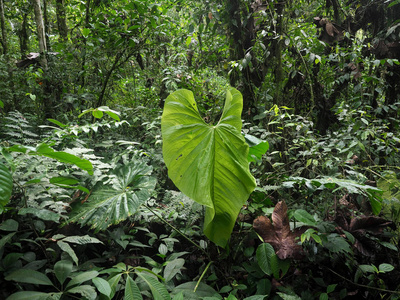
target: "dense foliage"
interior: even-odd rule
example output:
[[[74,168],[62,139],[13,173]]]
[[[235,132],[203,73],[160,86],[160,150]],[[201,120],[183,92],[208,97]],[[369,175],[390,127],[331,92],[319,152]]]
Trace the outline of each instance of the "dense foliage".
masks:
[[[0,0],[0,299],[22,299],[229,299],[400,299],[399,229],[400,215],[400,1],[381,1],[353,0],[277,1],[247,0],[202,1],[182,0],[118,1],[100,0]]]

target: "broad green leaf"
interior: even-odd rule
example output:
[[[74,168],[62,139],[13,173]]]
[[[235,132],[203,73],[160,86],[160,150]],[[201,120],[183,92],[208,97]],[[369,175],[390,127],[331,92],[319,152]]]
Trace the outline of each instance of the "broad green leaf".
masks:
[[[110,298],[112,299],[116,293],[118,284],[122,276],[122,273],[120,273],[112,277],[107,280],[111,288],[111,293]]]
[[[170,300],[171,298],[165,286],[157,280],[157,278],[150,274],[145,272],[136,272],[136,273],[142,280],[146,282],[150,289],[154,298],[154,300]]]
[[[103,244],[103,242],[102,242],[96,238],[92,237],[88,235],[83,235],[85,236],[73,236],[65,237],[63,240],[63,242],[67,242],[72,243],[83,245],[88,244],[99,243]]]
[[[0,163],[0,208],[6,206],[9,202],[12,193],[13,183],[12,179],[12,175],[8,169],[4,164]]]
[[[53,177],[49,179],[50,183],[64,188],[74,189],[78,189],[88,194],[91,192],[86,188],[78,184],[79,182],[79,180],[69,177],[59,176],[57,177]]]
[[[97,298],[97,294],[95,289],[93,286],[87,285],[81,285],[68,290],[68,293],[75,294],[79,294],[83,296],[85,298],[83,299],[94,300]]]
[[[61,250],[67,253],[72,259],[77,266],[78,264],[78,257],[77,257],[75,252],[69,244],[62,241],[57,241],[57,245],[59,246]]]
[[[301,298],[300,297],[296,295],[292,295],[286,294],[282,292],[277,292],[278,295],[284,300],[301,300]]]
[[[6,280],[12,280],[21,283],[26,283],[42,285],[47,285],[52,286],[53,284],[49,278],[44,274],[40,272],[34,270],[26,269],[18,269],[5,277]]]
[[[6,220],[0,224],[0,230],[5,231],[17,231],[19,226],[19,223],[16,221],[12,219],[8,219]]]
[[[66,289],[70,288],[76,285],[78,285],[87,281],[91,280],[99,275],[100,274],[96,271],[88,271],[81,273],[72,278],[70,282],[67,284]]]
[[[390,265],[392,264],[382,263],[384,264],[380,264],[379,267],[379,272],[383,273],[390,272],[393,270],[394,270],[394,266]]]
[[[56,299],[60,299],[61,295],[61,293],[48,293],[32,291],[23,291],[21,292],[17,292],[9,296],[6,300],[39,300]]]
[[[71,218],[68,220],[71,222],[79,222],[82,226],[89,225],[97,231],[106,229],[109,225],[116,224],[124,220],[136,212],[143,203],[148,200],[155,186],[156,179],[150,176],[152,169],[143,162],[133,162],[115,169],[116,180],[105,186],[101,181],[95,186],[87,201],[82,204],[77,202],[73,207]]]
[[[88,28],[83,28],[82,30],[82,34],[86,39],[90,33],[90,29]]]
[[[10,233],[4,236],[0,239],[0,251],[10,240],[11,242],[12,237],[17,233],[15,232],[11,232],[13,233]]]
[[[379,243],[383,246],[395,251],[398,251],[398,248],[393,244],[389,242],[380,241]]]
[[[167,282],[174,278],[177,273],[180,273],[180,271],[182,268],[185,262],[185,260],[181,258],[178,258],[168,262],[164,270],[164,278],[166,282]]]
[[[328,294],[327,293],[323,293],[321,294],[320,295],[319,300],[328,300],[329,298]]]
[[[373,265],[359,265],[359,269],[363,270],[362,271],[362,272],[367,273],[373,273],[378,272],[378,269]]]
[[[388,5],[388,8],[392,7],[392,6],[400,4],[400,0],[396,0],[394,1]]]
[[[69,125],[66,125],[54,119],[49,118],[48,120],[47,118],[48,121],[53,123],[61,127],[62,128],[64,128],[68,126]]]
[[[278,256],[279,262],[279,268],[281,272],[280,275],[281,278],[287,273],[290,267],[291,260],[289,259],[281,260]]]
[[[42,208],[29,207],[27,208],[22,208],[18,210],[18,215],[22,215],[31,214],[35,216],[40,219],[47,221],[52,221],[58,223],[61,216],[61,215],[52,211]]]
[[[106,296],[110,299],[111,293],[112,291],[109,282],[104,279],[100,277],[96,277],[92,279],[93,284],[95,285],[98,291],[102,294]]]
[[[182,292],[180,292],[174,296],[172,300],[184,300],[184,296]]]
[[[97,110],[104,112],[108,115],[115,120],[119,122],[120,121],[120,117],[118,116],[120,113],[114,110],[112,110],[108,107],[106,106],[102,106],[97,108],[99,109]]]
[[[265,274],[270,275],[272,274],[272,271],[270,261],[272,256],[275,255],[275,251],[272,246],[268,243],[263,243],[258,246],[256,253],[257,260],[259,265],[261,269]]]
[[[337,285],[338,284],[332,284],[328,286],[327,289],[327,293],[330,293],[334,291]]]
[[[128,275],[127,274],[127,278],[125,286],[124,296],[124,300],[142,300],[143,298],[137,285],[133,279]]]
[[[79,182],[79,180],[69,177],[59,176],[57,177],[53,177],[49,179],[50,183],[57,185],[65,186],[69,186],[78,184]]]
[[[85,159],[82,159],[74,155],[64,152],[60,151],[56,151],[46,144],[42,143],[37,146],[36,148],[34,147],[19,145],[14,145],[11,147],[7,148],[8,151],[15,152],[27,153],[30,155],[34,155],[43,156],[55,159],[61,162],[66,163],[74,164],[81,169],[87,171],[91,175],[93,175],[93,167],[90,161]]]
[[[275,254],[271,256],[270,261],[271,270],[275,279],[280,279],[280,262],[278,256]]]
[[[119,122],[120,121],[119,112],[113,110],[106,106],[100,106],[102,107],[95,108],[91,108],[83,111],[78,117],[79,118],[84,115],[90,112],[92,112],[92,114],[94,117],[99,119],[103,117],[103,112],[104,112],[108,115],[115,120]]]
[[[218,245],[225,247],[229,238],[239,212],[245,202],[256,185],[254,177],[250,173],[247,158],[249,150],[241,131],[241,115],[243,103],[241,94],[235,89],[231,88],[227,93],[224,109],[220,120],[216,125],[206,124],[200,115],[192,92],[187,90],[179,90],[169,95],[166,100],[161,122],[163,142],[163,156],[167,167],[169,176],[175,184],[182,192],[195,201],[207,207],[204,224],[204,232],[209,239]]]
[[[327,242],[326,240],[323,244],[324,248],[325,246],[329,251],[337,253],[340,252],[350,252],[351,250],[349,243],[342,237],[337,234],[329,234],[327,237]]]
[[[57,278],[60,284],[63,284],[68,276],[71,274],[73,265],[71,261],[65,260],[60,260],[62,261],[58,261],[54,266],[54,271]]]
[[[95,118],[99,119],[103,117],[103,112],[98,110],[94,110],[92,113]]]
[[[31,154],[35,154],[42,155],[47,157],[52,158],[64,163],[68,163],[73,164],[80,168],[81,169],[87,171],[91,176],[93,173],[93,167],[90,161],[85,159],[82,159],[72,154],[66,152],[60,151],[56,151],[49,146],[49,145],[43,143],[39,145],[38,146],[35,153],[28,153]]]
[[[177,294],[182,293],[184,297],[184,299],[201,299],[207,297],[211,297],[217,294],[216,290],[210,286],[202,282],[199,283],[199,284],[195,281],[191,281],[193,282],[188,282],[181,284],[173,289],[173,294]],[[194,290],[197,285],[197,288],[195,293]]]
[[[249,146],[248,161],[251,162],[255,162],[257,158],[258,159],[261,159],[264,154],[268,151],[269,147],[268,141],[264,141],[253,136],[248,134],[245,135],[245,140],[246,142]]]
[[[293,215],[296,220],[310,226],[316,226],[317,224],[317,223],[313,217],[306,211],[302,209],[298,209],[296,210],[295,210]]]

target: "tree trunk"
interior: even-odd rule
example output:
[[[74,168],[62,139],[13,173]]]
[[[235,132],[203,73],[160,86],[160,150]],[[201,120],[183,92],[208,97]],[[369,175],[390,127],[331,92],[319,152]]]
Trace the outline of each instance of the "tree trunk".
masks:
[[[29,12],[24,12],[23,16],[23,20],[21,26],[21,27],[17,32],[17,33],[19,40],[20,49],[21,59],[25,59],[25,55],[29,52],[28,41],[29,43],[28,28],[29,28],[28,21],[27,22],[28,18]]]
[[[275,60],[275,87],[274,104],[279,106],[283,105],[282,97],[283,87],[283,82],[284,78],[282,62],[282,37],[284,32],[283,28],[284,26],[283,13],[285,5],[285,2],[279,2],[275,4],[276,9],[277,19],[276,31],[277,37],[274,41],[273,45]]]
[[[86,55],[86,48],[87,40],[84,36],[83,39],[83,50],[81,68],[81,77],[80,79],[82,89],[85,85],[85,75]],[[87,28],[89,28],[90,15],[90,0],[87,0],[86,3],[85,19],[85,23],[84,27]]]
[[[34,9],[35,19],[37,27],[37,33],[39,45],[40,59],[40,63],[42,67],[45,70],[47,70],[47,60],[46,55],[47,47],[46,42],[44,25],[43,16],[41,8],[40,0],[32,0]]]
[[[46,42],[43,16],[40,3],[40,0],[32,0],[34,9],[35,19],[37,27],[37,31],[39,46],[40,58],[39,62],[43,70],[42,86],[43,95],[42,110],[44,119],[51,118],[53,117],[54,113],[52,98],[52,90],[53,88],[49,79],[47,75],[48,65],[47,56],[47,46]]]
[[[124,49],[117,53],[114,60],[113,64],[109,71],[107,72],[106,73],[104,80],[102,84],[102,88],[100,94],[99,93],[99,98],[97,102],[96,107],[99,107],[105,105],[105,95],[108,84],[112,74],[117,69],[130,59],[129,58],[134,54],[134,52],[128,53],[124,59],[123,58],[124,55],[128,48],[124,48]]]
[[[66,15],[64,5],[64,0],[56,0],[56,11],[57,23],[59,34],[59,42],[63,42],[67,41],[68,37],[68,29],[66,21]]]
[[[50,48],[50,38],[49,40],[50,34],[50,27],[48,18],[47,7],[47,0],[43,0],[43,15],[44,27],[46,43],[46,49],[47,51],[51,51]]]
[[[230,50],[230,59],[234,61],[241,61],[245,58],[246,50],[251,54],[250,50],[254,44],[254,40],[255,36],[254,31],[254,20],[252,16],[252,11],[248,12],[245,9],[243,12],[246,22],[242,22],[241,9],[241,4],[240,0],[229,0],[226,2],[227,12],[227,22],[230,35],[229,41],[231,45]],[[255,97],[253,85],[258,86],[253,80],[257,81],[259,76],[252,73],[249,66],[247,65],[242,70],[240,74],[236,69],[230,75],[230,86],[236,86],[239,79],[242,84],[242,88],[240,89],[243,95],[243,118],[247,119],[251,119],[253,109],[255,105]]]
[[[3,0],[0,0],[0,15],[1,31],[2,35],[1,38],[1,42],[3,49],[3,54],[7,54],[8,51],[7,38],[6,30],[5,25],[4,6],[4,4]]]

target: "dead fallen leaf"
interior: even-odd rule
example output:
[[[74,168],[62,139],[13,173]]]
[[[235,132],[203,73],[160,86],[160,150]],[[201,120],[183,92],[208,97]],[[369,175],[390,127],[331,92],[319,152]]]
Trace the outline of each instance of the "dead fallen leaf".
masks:
[[[281,259],[292,258],[301,259],[304,253],[303,254],[302,246],[298,244],[300,236],[306,229],[305,227],[297,228],[292,232],[290,229],[289,219],[287,213],[287,204],[283,201],[279,201],[276,205],[272,214],[272,224],[270,219],[265,216],[259,216],[253,223],[253,227],[259,235],[263,238],[264,242],[271,244],[275,250],[277,255]]]

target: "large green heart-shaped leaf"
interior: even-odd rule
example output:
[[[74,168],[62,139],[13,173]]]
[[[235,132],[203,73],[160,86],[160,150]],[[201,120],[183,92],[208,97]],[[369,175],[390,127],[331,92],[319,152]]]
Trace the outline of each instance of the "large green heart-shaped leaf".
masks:
[[[102,182],[97,183],[89,197],[83,204],[79,203],[73,206],[72,215],[69,221],[74,222],[79,222],[82,226],[89,225],[98,231],[106,229],[109,225],[118,223],[124,220],[136,212],[143,203],[148,200],[154,188],[156,182],[155,178],[148,176],[151,174],[152,168],[143,163],[132,162],[132,163],[119,167],[114,172],[115,180],[105,186]]]
[[[187,90],[179,90],[171,94],[166,100],[161,122],[163,142],[163,154],[169,176],[175,184],[182,192],[195,201],[207,207],[204,225],[204,232],[209,239],[218,245],[225,247],[230,236],[239,211],[256,185],[254,177],[250,173],[247,159],[249,148],[241,132],[241,115],[243,103],[242,94],[232,87],[227,93],[224,110],[217,125],[206,124],[200,115],[192,92]]]

